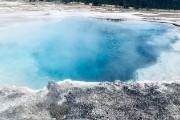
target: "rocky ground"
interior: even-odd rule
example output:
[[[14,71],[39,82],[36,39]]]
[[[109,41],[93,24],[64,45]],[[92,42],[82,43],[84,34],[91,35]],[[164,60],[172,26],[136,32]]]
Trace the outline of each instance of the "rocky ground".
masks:
[[[97,83],[95,84],[77,85],[70,81],[64,81],[63,83],[59,84],[53,81],[50,81],[47,86],[47,89],[36,91],[32,91],[25,88],[16,88],[4,87],[0,89],[0,116],[0,120],[65,120],[76,119],[80,120],[84,119],[101,120],[180,120],[180,83],[163,83],[159,84],[153,83],[124,83],[119,81],[115,81],[114,83],[107,82]]]

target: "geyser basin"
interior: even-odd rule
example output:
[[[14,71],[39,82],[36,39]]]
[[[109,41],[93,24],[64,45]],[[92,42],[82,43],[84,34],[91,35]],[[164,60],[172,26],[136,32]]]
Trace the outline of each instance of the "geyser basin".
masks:
[[[21,25],[14,27],[0,28],[0,84],[12,84],[20,86],[28,86],[32,88],[41,88],[46,84],[48,80],[56,80],[58,81],[66,79],[85,81],[109,81],[120,80],[124,81],[133,80],[161,80],[175,76],[177,79],[180,75],[180,56],[178,50],[179,34],[175,27],[165,24],[133,21],[115,22],[86,19],[75,19],[68,18],[57,22]]]

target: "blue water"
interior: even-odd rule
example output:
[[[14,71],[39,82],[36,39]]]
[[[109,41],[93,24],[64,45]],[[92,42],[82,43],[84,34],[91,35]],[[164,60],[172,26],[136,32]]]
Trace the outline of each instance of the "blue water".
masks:
[[[12,84],[20,86],[28,86],[32,88],[41,88],[46,85],[48,80],[56,80],[58,81],[66,79],[85,81],[108,81],[121,80],[123,81],[134,80],[136,71],[139,69],[148,67],[156,63],[158,58],[162,52],[171,50],[170,44],[174,42],[174,39],[170,40],[167,44],[151,44],[157,40],[155,39],[164,35],[173,28],[172,26],[158,23],[140,22],[134,21],[114,22],[88,19],[68,18],[57,22],[26,24],[12,27],[0,28],[0,84]]]

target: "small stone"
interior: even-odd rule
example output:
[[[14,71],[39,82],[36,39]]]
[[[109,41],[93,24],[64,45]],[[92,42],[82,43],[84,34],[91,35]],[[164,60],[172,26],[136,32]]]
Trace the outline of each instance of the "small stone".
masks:
[[[122,84],[122,81],[118,80],[115,80],[113,83],[114,85],[119,86]]]

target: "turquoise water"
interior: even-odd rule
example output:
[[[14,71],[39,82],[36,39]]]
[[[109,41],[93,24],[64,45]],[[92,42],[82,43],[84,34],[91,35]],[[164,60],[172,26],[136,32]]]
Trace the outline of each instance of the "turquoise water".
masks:
[[[176,38],[172,37],[167,40],[161,39],[166,42],[159,44],[155,44],[161,40],[157,39],[167,34],[170,30],[174,29],[172,26],[163,24],[155,23],[132,21],[116,22],[104,21],[89,19],[67,18],[57,22],[41,23],[27,24],[4,28],[0,28],[0,84],[11,84],[19,86],[27,86],[33,88],[41,88],[46,85],[48,80],[53,80],[60,81],[66,79],[85,81],[109,81],[120,80],[125,81],[137,79],[136,71],[142,68],[147,68],[157,63],[158,58],[162,52],[171,51],[170,45],[175,42]]]

